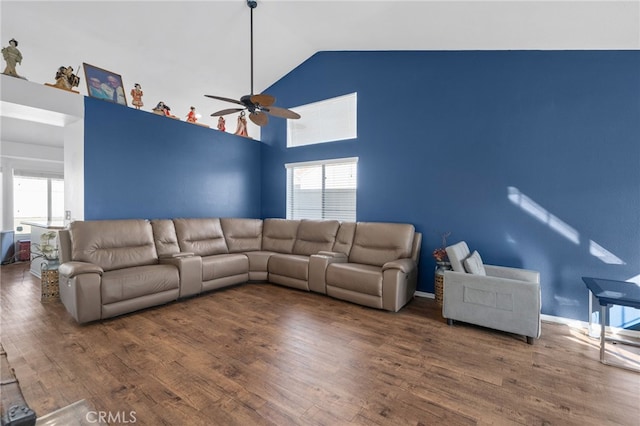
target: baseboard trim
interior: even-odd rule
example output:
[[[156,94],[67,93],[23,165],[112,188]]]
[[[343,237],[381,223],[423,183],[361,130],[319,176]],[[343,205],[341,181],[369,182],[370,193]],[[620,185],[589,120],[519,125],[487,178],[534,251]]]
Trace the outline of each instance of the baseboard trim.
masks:
[[[583,331],[593,337],[598,337],[600,332],[600,325],[596,323],[591,325],[591,330],[589,330],[589,322],[544,314],[541,314],[541,320],[547,322],[566,325],[572,328],[584,330]],[[607,333],[639,339],[640,339],[640,331],[628,330],[620,328],[607,326],[605,329]],[[417,291],[413,294],[417,297],[423,297],[433,299],[435,299],[435,295],[432,293]]]

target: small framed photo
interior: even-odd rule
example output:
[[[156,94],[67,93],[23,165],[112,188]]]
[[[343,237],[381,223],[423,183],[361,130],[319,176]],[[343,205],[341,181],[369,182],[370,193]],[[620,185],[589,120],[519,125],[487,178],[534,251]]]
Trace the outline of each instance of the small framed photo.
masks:
[[[83,62],[83,65],[88,95],[94,98],[101,99],[127,106],[127,103],[123,86],[122,77],[118,74],[106,70]]]

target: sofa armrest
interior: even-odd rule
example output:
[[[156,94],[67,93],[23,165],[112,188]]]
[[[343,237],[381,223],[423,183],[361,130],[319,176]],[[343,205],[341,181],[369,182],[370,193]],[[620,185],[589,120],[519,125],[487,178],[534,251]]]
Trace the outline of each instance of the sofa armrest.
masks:
[[[164,256],[159,259],[160,264],[167,264],[176,266],[179,272],[180,284],[179,298],[182,298],[199,294],[202,290],[202,260],[201,256],[196,256],[192,253],[188,253],[177,253],[173,255]]]
[[[487,275],[494,277],[512,279],[529,282],[540,283],[540,273],[536,271],[524,269],[508,267],[492,265],[484,265],[485,270]]]
[[[347,259],[347,255],[343,253],[339,252],[323,251],[321,251],[316,254],[319,256],[324,256],[339,259]]]
[[[396,312],[412,299],[417,287],[417,278],[418,270],[416,262],[410,258],[404,258],[388,262],[383,265],[381,269],[383,277],[382,286],[382,308],[389,311]]]
[[[309,290],[323,294],[326,294],[326,271],[329,265],[333,263],[347,263],[347,257],[344,253],[322,251],[309,257],[308,282]]]
[[[61,264],[58,269],[59,275],[59,286],[60,298],[67,310],[77,322],[81,324],[101,319],[102,315],[101,288],[103,269],[97,265],[85,262],[72,261]]]
[[[160,256],[159,258],[161,261],[165,259],[180,258],[186,257],[190,257],[195,255],[195,253],[191,252],[180,252],[176,253],[170,254]]]
[[[412,271],[416,268],[416,264],[414,260],[409,258],[402,258],[404,259],[399,259],[385,263],[382,267],[383,272],[390,269],[398,269],[404,273],[408,273]]]
[[[88,262],[70,261],[72,262],[67,262],[60,265],[58,270],[60,275],[70,278],[74,277],[81,274],[95,273],[101,275],[102,275],[104,271],[100,266]]]

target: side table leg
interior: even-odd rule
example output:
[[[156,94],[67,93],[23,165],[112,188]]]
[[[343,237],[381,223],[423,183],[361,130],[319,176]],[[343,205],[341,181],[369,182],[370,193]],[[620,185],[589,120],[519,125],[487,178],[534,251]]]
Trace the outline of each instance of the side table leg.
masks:
[[[601,325],[600,344],[600,359],[601,363],[606,364],[605,359],[605,344],[606,340],[605,335],[605,330],[607,314],[608,309],[606,305],[601,305],[600,310],[600,321]]]

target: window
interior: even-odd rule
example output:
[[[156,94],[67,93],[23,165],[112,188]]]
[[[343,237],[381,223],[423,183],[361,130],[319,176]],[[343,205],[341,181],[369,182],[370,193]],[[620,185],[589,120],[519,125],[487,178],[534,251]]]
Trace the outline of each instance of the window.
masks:
[[[357,138],[357,93],[349,94],[309,104],[292,108],[302,116],[299,120],[287,120],[287,147],[292,147]]]
[[[286,219],[332,219],[344,221],[356,221],[357,163],[358,158],[347,158],[324,161],[287,164],[287,193],[286,198],[287,206]]]
[[[28,173],[30,172],[16,172],[14,174],[14,229],[18,233],[30,233],[30,227],[21,223],[25,221],[39,222],[62,221],[64,216],[64,180],[58,176],[52,176],[44,174],[35,176]]]

